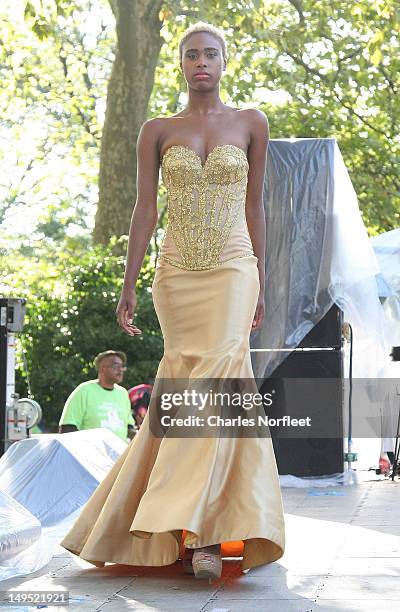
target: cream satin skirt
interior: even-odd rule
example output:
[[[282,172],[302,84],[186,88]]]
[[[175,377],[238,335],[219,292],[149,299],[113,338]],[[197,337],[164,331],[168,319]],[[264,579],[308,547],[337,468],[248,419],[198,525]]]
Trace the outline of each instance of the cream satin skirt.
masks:
[[[141,566],[160,566],[172,564],[182,555],[184,547],[192,548],[222,543],[222,556],[243,556],[242,569],[276,561],[283,555],[285,543],[283,509],[277,469],[271,437],[162,437],[154,435],[149,426],[152,403],[138,433],[87,502],[75,524],[61,542],[61,546],[97,566],[110,562]],[[153,281],[153,300],[164,338],[164,354],[158,368],[153,394],[157,393],[157,380],[179,378],[253,378],[249,349],[249,337],[259,291],[257,259],[254,255],[228,261],[213,270],[190,271],[175,267],[161,260]]]

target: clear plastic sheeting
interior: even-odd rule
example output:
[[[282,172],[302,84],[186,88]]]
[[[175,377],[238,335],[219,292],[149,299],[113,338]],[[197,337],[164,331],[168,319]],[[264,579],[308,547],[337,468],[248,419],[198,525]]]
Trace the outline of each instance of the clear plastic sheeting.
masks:
[[[64,434],[40,434],[12,444],[0,460],[0,489],[16,500],[39,520],[42,526],[50,525],[59,521],[73,512],[84,504],[127,446],[118,436],[106,429],[95,429]]]
[[[265,295],[266,314],[262,328],[253,332],[251,338],[253,368],[256,379],[270,376],[288,354],[281,349],[294,349],[335,303],[344,311],[345,320],[352,325],[354,338],[353,355],[353,377],[376,377],[389,360],[390,336],[378,294],[376,276],[380,270],[369,238],[360,213],[356,196],[336,140],[328,139],[282,139],[270,141],[264,192],[264,203],[266,214],[266,272]]]
[[[360,483],[360,477],[353,469],[349,468],[342,473],[337,473],[332,475],[313,477],[314,476],[304,477],[297,477],[293,475],[280,475],[279,479],[281,487],[292,488],[321,488],[352,485]]]
[[[378,284],[379,294],[383,303],[383,308],[389,330],[390,339],[393,346],[400,346],[400,229],[396,229],[371,238],[371,242],[379,265],[380,273],[377,278]],[[396,375],[399,376],[399,370]]]
[[[379,265],[380,273],[377,278],[379,294],[381,298],[391,345],[400,347],[400,229],[396,229],[371,238],[371,242]],[[386,423],[382,433],[382,452],[395,451],[395,438],[400,407],[400,395],[386,394],[382,399],[388,413],[388,406],[392,405],[391,412],[393,416],[392,423]],[[391,361],[382,368],[380,375],[387,378],[399,379],[398,392],[400,394],[400,362]]]
[[[371,238],[371,242],[378,262],[381,273],[387,283],[392,289],[394,293],[400,294],[400,229],[396,229],[391,231],[380,234]]]
[[[6,560],[2,561],[0,559],[0,581],[7,580],[16,576],[21,576],[33,573],[39,570],[48,564],[53,557],[54,551],[50,548],[47,540],[45,537],[41,536],[37,541],[24,550]]]
[[[0,562],[3,562],[28,547],[41,537],[41,524],[35,517],[15,500],[4,492],[0,490]]]
[[[48,563],[52,556],[52,552],[43,538],[40,522],[26,509],[4,492],[0,490],[0,580],[5,580],[16,575],[24,574],[36,571]]]

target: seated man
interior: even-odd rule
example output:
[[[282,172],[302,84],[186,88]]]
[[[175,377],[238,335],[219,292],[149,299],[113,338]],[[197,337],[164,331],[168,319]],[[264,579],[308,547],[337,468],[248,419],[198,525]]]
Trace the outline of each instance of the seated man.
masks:
[[[79,384],[67,399],[59,423],[59,433],[64,433],[81,430],[103,427],[111,430],[125,441],[134,437],[135,431],[135,423],[131,411],[131,404],[127,390],[118,384],[122,382],[123,376],[126,369],[126,356],[123,352],[109,350],[99,354],[95,359],[95,366],[98,372],[98,378]]]

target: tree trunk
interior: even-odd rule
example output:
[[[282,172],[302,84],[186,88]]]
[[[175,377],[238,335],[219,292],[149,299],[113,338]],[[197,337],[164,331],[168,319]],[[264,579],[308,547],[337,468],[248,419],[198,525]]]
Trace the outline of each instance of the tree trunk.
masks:
[[[162,0],[109,0],[116,20],[117,36],[116,55],[108,87],[106,111],[101,144],[99,183],[99,198],[93,235],[94,242],[107,244],[112,236],[120,236],[128,233],[131,215],[136,199],[136,141],[141,126],[146,119],[148,103],[153,87],[155,70],[162,42],[160,31],[162,23],[159,17]]]

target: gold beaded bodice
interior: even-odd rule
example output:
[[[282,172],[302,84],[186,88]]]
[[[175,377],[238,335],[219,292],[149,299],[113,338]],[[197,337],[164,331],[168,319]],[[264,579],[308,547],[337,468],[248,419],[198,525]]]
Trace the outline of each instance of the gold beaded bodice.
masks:
[[[160,261],[164,260],[173,265],[189,270],[204,270],[214,268],[228,260],[253,255],[253,249],[245,218],[245,205],[249,164],[244,150],[234,145],[224,144],[212,148],[203,166],[200,156],[195,151],[183,145],[173,145],[169,147],[162,158],[161,167],[162,178],[167,190],[168,212],[168,223],[160,254]]]

